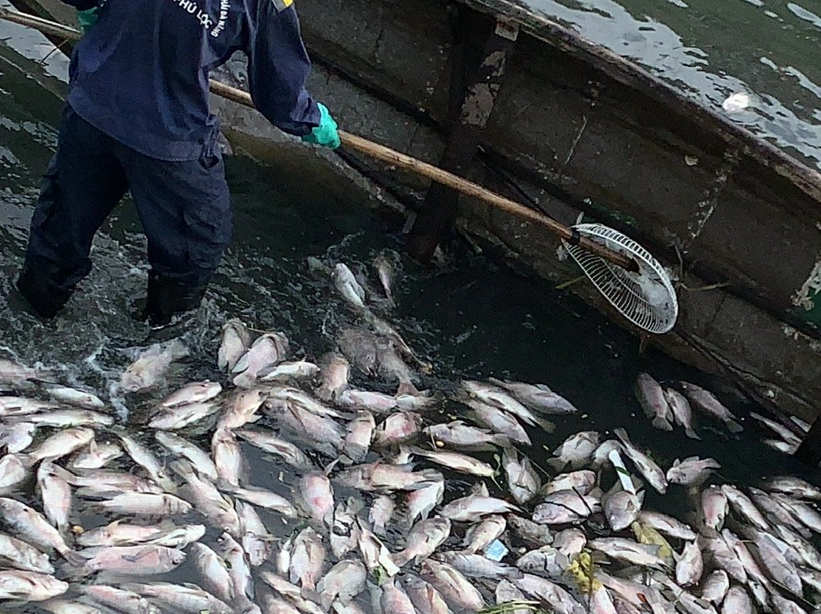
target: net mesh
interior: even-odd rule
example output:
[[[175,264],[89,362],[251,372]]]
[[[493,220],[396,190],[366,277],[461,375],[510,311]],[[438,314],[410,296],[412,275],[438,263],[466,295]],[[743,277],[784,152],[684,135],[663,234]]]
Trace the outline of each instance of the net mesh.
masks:
[[[678,304],[675,291],[665,270],[644,248],[628,237],[606,226],[591,223],[574,225],[581,236],[597,242],[612,250],[634,259],[639,265],[639,273],[628,271],[576,246],[564,242],[565,248],[587,276],[614,307],[635,325],[651,333],[662,334],[672,329],[675,324],[678,313]]]

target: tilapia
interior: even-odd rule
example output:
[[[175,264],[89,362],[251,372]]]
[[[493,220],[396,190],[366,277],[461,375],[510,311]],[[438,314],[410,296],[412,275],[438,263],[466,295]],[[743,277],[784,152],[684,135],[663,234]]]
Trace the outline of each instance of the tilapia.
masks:
[[[207,401],[180,405],[170,408],[163,408],[152,417],[148,424],[150,428],[166,430],[179,430],[199,422],[216,413],[220,410],[220,406],[216,403],[212,401]]]
[[[283,334],[274,332],[275,333],[265,333],[259,336],[237,362],[231,371],[234,385],[243,388],[249,388],[253,385],[261,371],[284,360],[287,356],[289,349],[289,342]]]
[[[773,476],[765,480],[763,487],[768,491],[781,493],[801,498],[808,499],[821,500],[821,489],[800,478],[789,476]]]
[[[344,432],[341,426],[331,418],[316,414],[288,401],[270,399],[265,402],[267,413],[296,436],[301,438],[309,445],[318,451],[329,456],[336,457],[344,447]]]
[[[485,601],[478,589],[462,574],[450,565],[429,559],[427,559],[421,563],[420,575],[426,580],[438,591],[449,605],[455,610],[465,610],[473,613],[485,608]]]
[[[390,305],[395,305],[392,291],[392,287],[396,272],[396,267],[400,257],[394,251],[386,252],[382,251],[373,259],[373,265],[377,272],[378,277]]]
[[[482,555],[448,551],[437,553],[437,559],[450,565],[468,577],[485,578],[499,580],[503,578],[515,579],[524,577],[522,571],[507,564],[494,561]]]
[[[123,514],[136,514],[161,517],[171,515],[181,515],[189,513],[193,508],[189,503],[173,495],[167,494],[141,493],[135,492],[124,492],[108,500],[100,502],[95,506],[95,510]]]
[[[44,461],[39,467],[37,473],[37,483],[43,504],[43,509],[46,517],[52,525],[56,527],[61,534],[66,535],[68,528],[69,518],[72,508],[72,493],[70,485],[62,478],[60,473],[54,471],[52,463]]]
[[[414,490],[408,493],[406,501],[407,513],[408,522],[412,523],[418,518],[427,518],[430,512],[441,503],[444,493],[444,481],[441,474],[437,474],[430,479],[417,484]]]
[[[711,529],[700,534],[698,538],[698,543],[702,547],[703,553],[708,559],[712,561],[713,566],[721,568],[736,580],[741,583],[746,583],[747,579],[747,572],[736,554],[720,534]]]
[[[514,514],[507,515],[507,523],[516,535],[530,547],[535,548],[539,548],[543,546],[552,544],[554,539],[553,534],[549,527],[518,516]]]
[[[33,441],[33,437],[37,427],[34,423],[28,422],[19,422],[12,424],[7,424],[0,426],[0,445],[10,454],[16,454],[25,450],[30,446]]]
[[[514,448],[505,446],[502,458],[502,464],[507,480],[508,487],[516,502],[522,505],[531,500],[542,488],[541,480],[533,468],[528,458],[523,456],[520,461],[518,454]],[[487,466],[488,471],[484,475],[491,477],[494,473],[493,467]]]
[[[491,377],[489,382],[505,389],[512,394],[514,398],[532,410],[545,414],[556,415],[567,415],[575,413],[579,410],[563,397],[554,392],[544,384],[532,384],[521,382],[515,382],[499,380]]]
[[[123,455],[122,447],[115,443],[109,442],[98,443],[93,439],[86,448],[78,451],[68,464],[68,468],[73,471],[91,470],[100,469]]]
[[[251,443],[262,450],[280,457],[293,467],[302,470],[310,470],[314,468],[312,461],[294,444],[265,431],[257,430],[242,429],[235,432],[237,436]]]
[[[640,512],[644,498],[644,490],[638,494],[634,494],[625,490],[618,490],[602,497],[602,506],[609,525],[615,531],[620,531],[625,529],[636,521]]]
[[[486,463],[469,456],[455,452],[441,451],[431,451],[416,447],[410,449],[414,455],[421,456],[441,465],[457,471],[481,477],[489,477],[495,474],[495,469]]]
[[[438,590],[429,583],[422,579],[409,573],[405,573],[402,579],[406,592],[410,598],[413,605],[419,614],[451,614],[450,609]]]
[[[87,559],[82,568],[90,572],[101,571],[108,571],[124,575],[133,575],[146,576],[167,573],[175,569],[185,561],[186,553],[179,549],[150,545],[140,545],[138,546],[106,547],[96,547],[83,550],[79,554]]]
[[[239,319],[234,318],[227,321],[222,328],[222,337],[220,346],[218,352],[217,366],[222,370],[232,371],[239,360],[246,352],[251,345],[252,341],[252,337],[245,324]]]
[[[339,407],[350,410],[367,410],[379,414],[385,414],[398,407],[399,401],[395,396],[373,391],[363,390],[358,390],[347,388],[335,397],[335,402]]]
[[[234,487],[246,481],[248,470],[247,462],[243,455],[238,442],[231,429],[219,428],[214,431],[212,438],[212,455],[219,479]]]
[[[790,429],[777,421],[766,417],[756,412],[750,412],[750,417],[765,425],[781,437],[786,442],[791,445],[797,446],[801,444],[802,439]]]
[[[636,393],[640,404],[648,418],[652,418],[652,426],[661,430],[670,431],[672,430],[673,413],[668,403],[662,388],[656,380],[646,373],[640,373],[637,378],[636,385],[637,390]]]
[[[236,500],[235,505],[241,523],[242,533],[242,548],[247,554],[250,565],[254,567],[258,567],[268,560],[272,554],[274,537],[267,531],[265,525],[253,506],[240,500]]]
[[[664,395],[667,402],[677,423],[684,427],[686,436],[692,439],[700,440],[701,438],[695,431],[692,424],[692,409],[686,397],[674,389],[668,388],[664,390]]]
[[[723,490],[717,486],[713,485],[703,490],[701,496],[701,509],[704,526],[719,531],[722,529],[728,509],[728,500]]]
[[[189,355],[189,351],[180,339],[176,338],[165,344],[157,343],[144,350],[134,362],[121,374],[120,383],[121,388],[127,392],[140,392],[153,387],[159,383],[166,373],[173,362]]]
[[[69,587],[68,583],[57,579],[51,576],[34,572],[17,570],[0,571],[0,600],[17,600],[35,602],[40,602],[61,595],[67,591]]]
[[[422,560],[430,555],[449,537],[451,529],[451,522],[447,518],[435,517],[416,522],[407,537],[406,546],[403,550],[392,555],[393,562],[400,567],[412,560],[417,564]]]
[[[196,467],[198,472],[215,481],[218,479],[217,469],[209,454],[204,450],[195,444],[179,436],[169,432],[161,431],[155,432],[155,439],[168,450],[174,454],[190,461],[192,465]]]
[[[236,588],[228,571],[225,561],[210,547],[202,543],[194,543],[189,550],[189,556],[204,588],[221,600],[227,603],[233,602],[236,597]]]
[[[484,403],[502,410],[531,426],[537,426],[549,433],[555,431],[555,425],[551,422],[535,415],[524,405],[518,401],[503,389],[495,385],[471,380],[464,380],[462,384],[467,393]]]
[[[656,463],[645,454],[638,450],[632,443],[625,430],[621,428],[616,428],[613,432],[620,440],[628,457],[630,458],[654,489],[663,494],[666,492],[667,485],[667,481],[664,473]]]
[[[416,490],[421,483],[438,480],[442,476],[437,470],[428,469],[415,473],[410,465],[396,465],[377,462],[375,463],[357,465],[340,472],[334,476],[334,480],[347,486],[361,490],[380,492],[391,492],[397,490]]]
[[[600,498],[589,495],[580,495],[572,490],[561,490],[546,496],[541,504],[536,506],[533,512],[533,520],[538,523],[545,524],[560,524],[579,523],[591,515],[601,510]]]
[[[348,430],[345,442],[344,450],[347,456],[354,462],[362,462],[366,457],[373,439],[376,426],[374,416],[370,411],[360,409],[357,413],[357,417],[348,424]]]
[[[60,532],[54,527],[38,512],[25,504],[9,498],[0,498],[0,514],[6,526],[10,528],[15,536],[46,552],[55,551],[65,558],[71,565],[78,565],[82,563],[82,559],[69,548]]]
[[[508,526],[504,516],[488,516],[478,523],[471,526],[466,532],[463,544],[464,552],[470,554],[474,554],[484,549],[495,540],[502,536]]]
[[[93,602],[116,610],[125,614],[162,614],[162,610],[136,592],[102,584],[93,584],[91,585],[81,585],[76,588],[85,598]],[[215,610],[213,614],[218,614]]]
[[[249,389],[237,389],[229,399],[226,404],[217,424],[217,428],[239,429],[250,422],[256,422],[259,418],[258,411],[262,406],[267,397],[267,392],[257,388]]]
[[[380,495],[374,499],[369,512],[369,521],[375,534],[381,536],[385,536],[386,527],[392,518],[396,505],[393,499],[387,495]]]
[[[575,434],[569,437],[558,447],[553,451],[553,457],[547,461],[549,465],[557,471],[562,471],[568,464],[573,469],[579,469],[588,463],[592,455],[599,445],[600,434],[596,431],[584,431]]]
[[[374,447],[381,447],[401,444],[415,439],[421,431],[421,416],[412,412],[396,412],[386,417],[375,429],[373,443]]]
[[[159,603],[165,611],[183,614],[202,614],[206,612],[210,614],[237,614],[234,609],[211,594],[192,585],[182,585],[163,582],[152,582],[143,584],[127,584],[123,587]]]
[[[719,569],[712,572],[706,579],[701,587],[700,595],[702,599],[719,606],[723,601],[727,593],[730,586],[730,581],[728,575],[723,569]]]
[[[104,409],[105,404],[99,397],[92,392],[71,387],[56,383],[44,383],[43,385],[48,395],[54,400],[85,409],[94,410]]]
[[[677,561],[675,571],[676,582],[680,585],[685,587],[698,583],[701,578],[704,568],[701,550],[699,544],[695,541],[691,541],[685,545],[680,556]]]
[[[9,494],[15,491],[23,481],[27,479],[29,472],[27,468],[26,457],[15,454],[5,454],[0,460],[0,494]]]
[[[119,437],[127,454],[131,457],[133,461],[145,469],[148,473],[152,480],[162,487],[165,491],[174,494],[176,491],[176,485],[166,473],[164,468],[156,456],[148,448],[137,441],[137,440],[123,434],[119,434]]]
[[[319,594],[322,607],[327,611],[333,602],[338,599],[342,604],[347,604],[365,588],[367,572],[364,566],[361,562],[348,559],[340,561],[330,569],[326,575],[321,578],[317,584],[316,589]]]
[[[721,614],[753,614],[753,605],[749,595],[742,586],[733,586],[728,592],[724,600]]]
[[[0,563],[5,567],[12,567],[22,571],[28,571],[51,575],[56,572],[50,561],[49,556],[26,542],[6,534],[0,533]]]
[[[245,604],[245,600],[254,598],[254,588],[250,565],[243,548],[229,533],[223,533],[216,541],[215,551],[224,560],[233,585],[236,604]]]
[[[721,488],[731,507],[735,510],[749,522],[761,530],[768,530],[770,526],[768,522],[749,497],[736,487],[730,484],[723,484]]]
[[[595,472],[588,470],[579,470],[568,473],[559,474],[553,477],[546,485],[544,489],[544,494],[547,495],[564,490],[574,490],[583,495],[589,494],[596,484],[597,477]]]
[[[359,546],[360,536],[360,531],[358,519],[358,515],[363,505],[362,501],[356,498],[350,497],[344,502],[340,502],[337,506],[333,518],[333,526],[330,532],[330,543],[332,551],[337,558],[341,558]]]
[[[361,309],[365,308],[366,293],[365,290],[358,281],[348,266],[343,263],[337,263],[334,268],[332,275],[334,285],[341,295],[347,301],[353,306]]]
[[[26,455],[29,462],[33,464],[43,460],[55,460],[69,455],[73,452],[87,445],[94,437],[94,431],[90,429],[81,427],[65,429],[53,435],[41,443],[39,447]]]
[[[186,404],[207,402],[217,396],[222,390],[222,385],[218,382],[213,382],[206,380],[189,383],[168,396],[159,403],[159,407],[166,408],[171,408]]]
[[[725,423],[730,432],[735,433],[743,431],[743,427],[737,422],[737,418],[710,392],[702,388],[691,383],[681,382],[681,385],[686,395],[693,404],[707,414],[712,416]]]
[[[300,532],[294,540],[289,573],[291,583],[298,584],[309,591],[315,589],[317,580],[321,577],[326,554],[321,538],[312,528],[308,527]]]
[[[696,539],[697,535],[690,526],[674,518],[654,511],[644,510],[639,515],[638,520],[671,537],[684,540],[692,540]]]
[[[662,568],[667,565],[666,561],[659,555],[659,547],[651,545],[639,544],[630,540],[622,538],[598,538],[588,541],[588,546],[594,550],[598,550],[612,558],[620,559],[635,565]]]
[[[544,578],[529,574],[524,574],[522,578],[512,580],[515,585],[525,593],[529,594],[538,599],[547,607],[558,614],[585,614],[585,608],[568,592],[556,584]]]
[[[357,518],[359,538],[359,550],[362,556],[364,562],[369,571],[373,572],[375,569],[380,568],[389,576],[393,576],[399,573],[400,569],[393,561],[390,551],[384,545],[381,541],[364,523],[361,518]]]
[[[718,469],[722,466],[712,458],[704,459],[694,456],[682,460],[676,459],[671,468],[667,471],[666,478],[668,482],[672,484],[693,485],[702,482],[708,478],[710,469]]]
[[[517,511],[518,508],[506,501],[496,498],[477,495],[469,495],[469,496],[457,499],[449,503],[440,510],[440,515],[453,521],[469,522],[477,520],[486,515],[503,513]]]
[[[300,497],[314,524],[320,528],[323,524],[330,529],[333,521],[334,499],[333,488],[330,481],[324,474],[317,472],[312,472],[299,479],[298,486]]]
[[[320,360],[320,374],[322,382],[316,392],[317,396],[324,401],[330,401],[334,399],[343,391],[348,388],[348,382],[350,371],[350,364],[346,358],[340,354],[333,352],[329,352],[322,356]]]
[[[304,360],[282,362],[263,369],[258,373],[258,381],[263,382],[269,382],[288,381],[298,379],[308,379],[313,377],[320,372],[320,367],[310,361]]]
[[[209,525],[219,530],[226,531],[236,538],[241,538],[241,525],[231,499],[219,491],[215,485],[203,476],[198,475],[190,464],[185,461],[175,461],[170,465],[186,480],[187,485],[184,489],[183,495],[189,498],[194,507],[205,517]]]
[[[446,447],[452,447],[472,451],[492,451],[498,446],[504,446],[510,444],[510,439],[503,435],[468,425],[460,420],[455,420],[448,423],[433,424],[425,428],[424,432],[428,434],[437,446],[441,444]]]

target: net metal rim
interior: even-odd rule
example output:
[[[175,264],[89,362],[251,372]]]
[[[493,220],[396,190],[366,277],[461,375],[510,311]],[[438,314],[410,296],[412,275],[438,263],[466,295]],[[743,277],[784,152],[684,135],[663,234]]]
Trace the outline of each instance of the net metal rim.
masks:
[[[659,262],[643,247],[625,235],[609,227],[596,223],[585,223],[572,226],[582,236],[638,261],[641,276],[645,281],[645,287],[637,279],[637,275],[609,262],[577,245],[572,245],[563,240],[564,247],[590,280],[614,308],[635,325],[650,333],[663,334],[673,329],[678,315],[678,301],[671,280]],[[648,282],[652,285],[657,295],[653,301],[646,291]]]

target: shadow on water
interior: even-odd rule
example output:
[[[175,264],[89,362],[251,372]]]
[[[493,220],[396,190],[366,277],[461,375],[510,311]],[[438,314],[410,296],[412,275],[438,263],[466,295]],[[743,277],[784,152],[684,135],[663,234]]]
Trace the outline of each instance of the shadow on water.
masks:
[[[789,473],[815,480],[815,476],[792,459],[763,446],[749,418],[740,437],[730,437],[711,420],[699,419],[702,441],[688,440],[680,430],[668,434],[652,428],[636,402],[633,387],[637,374],[645,370],[667,385],[684,378],[714,390],[729,407],[744,417],[751,408],[718,383],[654,351],[638,352],[638,340],[565,292],[556,291],[550,284],[514,274],[497,255],[471,253],[463,245],[450,254],[447,262],[433,268],[422,267],[403,256],[395,291],[398,308],[387,317],[415,350],[433,363],[435,371],[421,380],[421,388],[454,388],[462,378],[496,377],[546,383],[581,409],[579,415],[556,419],[557,431],[534,434],[533,463],[544,467],[547,456],[566,436],[580,430],[608,431],[621,426],[666,469],[675,459],[693,455],[715,457],[721,464],[720,477],[747,485],[766,475]],[[234,239],[215,278],[199,318],[185,338],[192,350],[160,388],[142,397],[124,399],[132,421],[162,395],[188,381],[204,378],[224,380],[214,365],[220,327],[227,318],[239,317],[255,328],[281,330],[290,338],[292,355],[314,359],[333,347],[338,327],[357,320],[324,277],[309,268],[307,258],[315,256],[330,264],[340,261],[367,273],[374,287],[378,284],[370,261],[382,249],[402,250],[401,220],[364,205],[362,193],[346,178],[328,174],[324,183],[312,185],[241,155],[226,161],[235,211]],[[93,254],[94,270],[61,316],[48,324],[6,307],[5,301],[23,252],[38,179],[53,147],[59,104],[32,107],[21,103],[28,79],[4,63],[2,89],[13,94],[0,99],[0,140],[9,155],[0,156],[3,172],[0,200],[0,353],[58,368],[61,381],[91,385],[105,397],[129,360],[127,349],[142,345],[148,330],[130,316],[133,300],[145,291],[144,238],[131,205],[125,200],[96,238]],[[287,467],[244,446],[253,467],[251,483],[287,494],[293,478]],[[647,507],[670,511],[689,509],[684,488],[672,487],[665,497],[648,492]],[[187,563],[168,579],[194,580],[193,571]],[[354,383],[388,391],[391,387],[357,378]],[[442,411],[448,415],[459,408],[448,404]],[[201,435],[198,441],[207,448],[209,439]]]

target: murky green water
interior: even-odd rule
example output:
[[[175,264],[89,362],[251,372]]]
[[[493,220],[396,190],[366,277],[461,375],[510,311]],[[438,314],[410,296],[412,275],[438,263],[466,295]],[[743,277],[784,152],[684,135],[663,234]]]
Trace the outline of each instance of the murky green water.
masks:
[[[436,269],[421,268],[405,258],[396,291],[398,306],[390,319],[412,347],[434,364],[434,372],[421,387],[448,388],[463,378],[505,377],[548,384],[583,410],[579,415],[559,421],[556,434],[543,435],[539,443],[549,451],[573,431],[626,426],[637,444],[650,448],[661,465],[668,468],[675,458],[694,455],[715,457],[722,465],[721,477],[746,484],[768,474],[787,472],[813,478],[802,466],[758,443],[757,429],[745,419],[746,431],[740,439],[731,439],[702,419],[703,442],[692,442],[680,432],[665,433],[652,429],[638,407],[632,388],[637,374],[645,369],[665,384],[683,377],[717,391],[729,406],[743,415],[750,409],[713,379],[707,378],[654,352],[640,355],[636,340],[569,295],[554,290],[549,284],[516,276],[494,255],[477,255],[464,250]],[[217,376],[215,361],[219,327],[229,317],[240,317],[257,328],[283,330],[291,340],[293,354],[314,359],[332,347],[336,330],[355,319],[328,284],[309,269],[305,259],[311,255],[367,268],[375,251],[387,247],[401,250],[401,220],[366,207],[360,191],[335,178],[330,186],[301,185],[298,177],[279,175],[270,167],[239,155],[226,162],[235,210],[235,237],[211,288],[201,319],[187,337],[193,352],[170,377],[165,388],[146,398],[124,399],[132,417],[150,400],[191,379]],[[43,83],[59,93],[66,64],[58,54],[41,63],[48,50],[38,37],[18,28],[0,23],[0,109],[0,344],[3,354],[62,368],[64,381],[91,384],[104,395],[128,361],[125,349],[142,344],[147,331],[129,317],[131,302],[143,293],[146,276],[143,239],[135,214],[127,202],[117,210],[94,243],[94,271],[58,320],[45,324],[6,308],[5,299],[22,256],[39,177],[55,146],[60,103],[42,91]],[[667,70],[679,63],[681,82],[695,88],[699,73],[712,89],[702,90],[720,104],[721,81],[685,61],[698,45],[678,57],[669,45],[663,50]],[[277,478],[285,468],[269,461],[268,465],[254,464],[253,484],[287,491]],[[685,490],[674,488],[665,498],[648,492],[647,507],[676,511],[685,508]],[[563,10],[563,18],[588,15],[586,28],[605,27],[605,18],[588,7]],[[670,14],[692,15],[696,9],[670,5]],[[189,567],[183,567],[172,577],[193,580]],[[548,452],[536,446],[534,461],[542,465]],[[720,57],[733,58],[729,37]],[[382,384],[358,379],[358,384],[387,390]],[[794,97],[781,107],[797,109]],[[626,49],[639,56],[635,40]],[[756,67],[748,75],[767,74]],[[653,45],[646,42],[645,61]],[[706,27],[699,44],[709,39]]]
[[[748,110],[730,115],[733,120],[812,166],[821,166],[821,66],[817,60],[821,36],[821,4],[812,0],[722,0],[522,0],[525,4],[576,30],[589,39],[629,58],[700,102],[722,113],[721,102],[732,93],[746,91],[754,102]]]

